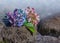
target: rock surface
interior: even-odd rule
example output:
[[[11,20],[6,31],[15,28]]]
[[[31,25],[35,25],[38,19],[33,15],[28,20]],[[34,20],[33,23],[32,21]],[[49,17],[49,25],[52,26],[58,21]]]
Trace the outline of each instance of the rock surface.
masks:
[[[50,36],[45,36],[47,35],[43,36],[42,35],[38,33],[32,36],[30,32],[23,26],[19,28],[17,27],[6,27],[0,23],[0,43],[56,43],[60,43],[60,35],[58,38]],[[3,42],[1,42],[1,41],[2,41]]]
[[[23,43],[32,42],[30,41],[29,41],[32,37],[31,33],[27,30],[25,26],[19,27],[21,28],[17,27],[6,27],[2,25],[0,25],[0,41],[3,41],[5,43]]]
[[[60,34],[60,13],[57,13],[57,14],[50,16],[47,17],[41,20],[38,25],[38,30],[37,28],[38,32],[39,32],[43,35],[49,35],[58,37]]]

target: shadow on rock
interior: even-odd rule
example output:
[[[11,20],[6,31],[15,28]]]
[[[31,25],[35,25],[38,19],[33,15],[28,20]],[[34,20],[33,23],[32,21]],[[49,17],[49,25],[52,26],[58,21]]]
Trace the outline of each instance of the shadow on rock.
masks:
[[[57,37],[60,36],[60,13],[57,13],[57,14],[49,16],[45,18],[41,19],[42,20],[38,23],[37,27],[38,27],[37,31],[43,35],[48,35]]]

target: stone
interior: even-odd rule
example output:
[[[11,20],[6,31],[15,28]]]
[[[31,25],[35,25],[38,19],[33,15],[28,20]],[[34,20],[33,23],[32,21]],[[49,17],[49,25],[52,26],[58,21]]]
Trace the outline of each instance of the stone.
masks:
[[[60,35],[60,13],[56,13],[56,14],[49,16],[45,18],[41,19],[37,26],[38,27],[37,31],[43,35],[49,35],[57,37]]]

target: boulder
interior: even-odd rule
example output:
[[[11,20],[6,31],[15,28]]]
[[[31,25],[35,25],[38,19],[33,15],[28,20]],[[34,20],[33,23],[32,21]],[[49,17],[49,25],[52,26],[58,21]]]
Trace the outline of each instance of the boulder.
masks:
[[[33,43],[31,42],[35,43],[32,41],[30,41],[32,37],[33,37],[29,31],[30,30],[26,30],[28,29],[24,26],[20,27],[7,27],[0,24],[1,25],[0,28],[0,42],[3,43],[25,43],[29,42]]]
[[[56,13],[56,14],[49,16],[45,18],[41,19],[37,26],[39,28],[36,30],[39,30],[37,31],[43,35],[49,35],[58,37],[60,34],[60,13]]]
[[[58,38],[50,36],[48,36],[36,35],[35,38],[35,43],[60,43],[60,40]]]
[[[19,27],[6,27],[1,24],[0,25],[0,43],[60,43],[60,38],[58,38],[50,36],[42,36],[42,35],[38,33],[32,36],[30,32],[27,30],[25,26]]]

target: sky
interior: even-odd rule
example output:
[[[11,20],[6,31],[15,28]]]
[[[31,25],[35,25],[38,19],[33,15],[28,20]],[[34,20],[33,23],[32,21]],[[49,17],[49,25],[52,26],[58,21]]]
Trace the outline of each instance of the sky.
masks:
[[[18,8],[25,9],[27,6],[34,7],[36,11],[40,16],[41,18],[51,15],[55,13],[60,12],[60,0],[0,0],[0,16],[1,16],[5,13],[3,12],[12,11],[16,8]]]

